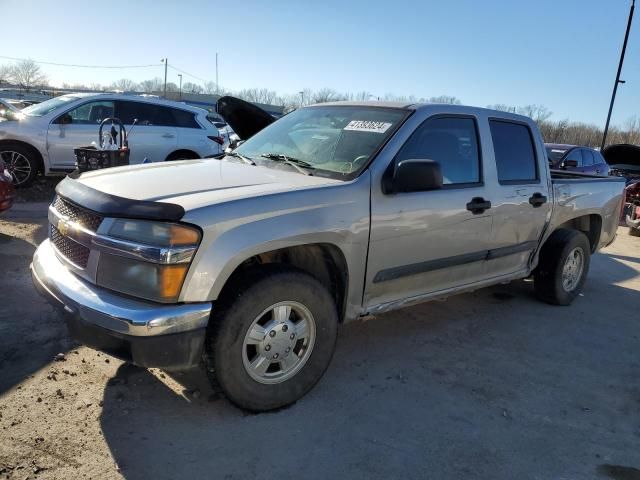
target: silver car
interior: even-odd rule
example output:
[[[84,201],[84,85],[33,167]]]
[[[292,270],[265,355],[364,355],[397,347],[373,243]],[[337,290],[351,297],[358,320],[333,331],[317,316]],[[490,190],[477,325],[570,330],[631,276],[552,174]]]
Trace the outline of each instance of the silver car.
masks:
[[[16,187],[29,186],[39,171],[46,175],[67,174],[75,169],[74,147],[89,145],[97,140],[99,122],[108,117],[118,117],[130,129],[135,119],[138,120],[129,137],[130,164],[142,163],[144,159],[153,162],[169,160],[201,158],[221,153],[224,140],[215,126],[207,120],[207,111],[184,104],[149,97],[121,94],[68,94],[26,108],[12,121],[0,122],[0,157],[4,160],[13,176]]]

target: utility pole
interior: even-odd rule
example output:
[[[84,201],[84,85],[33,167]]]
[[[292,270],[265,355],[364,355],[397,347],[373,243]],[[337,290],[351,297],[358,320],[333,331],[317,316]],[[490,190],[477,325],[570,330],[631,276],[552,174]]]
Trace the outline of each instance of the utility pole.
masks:
[[[625,35],[618,68],[611,99],[610,105],[602,139],[601,150],[605,149],[606,140],[613,108],[616,96],[618,85],[625,83],[620,77],[623,65],[627,44],[631,26],[635,7],[635,0],[632,0]]]
[[[216,94],[219,95],[219,86],[218,67],[218,53],[216,52],[215,62],[216,74]]]
[[[161,62],[165,63],[164,64],[164,95],[163,95],[166,100],[167,90],[167,72],[168,62],[168,58],[161,59]]]
[[[179,98],[181,101],[182,97],[182,74],[178,74],[179,78]]]

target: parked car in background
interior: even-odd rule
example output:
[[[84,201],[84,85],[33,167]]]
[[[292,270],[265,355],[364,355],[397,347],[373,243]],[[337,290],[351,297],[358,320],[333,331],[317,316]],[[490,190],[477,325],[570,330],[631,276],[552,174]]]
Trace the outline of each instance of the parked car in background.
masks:
[[[603,156],[598,151],[588,147],[574,145],[562,144],[545,143],[545,147],[549,161],[550,168],[566,170],[595,175],[604,176],[609,176],[609,167]]]
[[[565,306],[577,298],[586,280],[591,254],[615,240],[625,181],[615,177],[591,177],[569,172],[550,171],[541,136],[533,119],[509,113],[456,105],[340,102],[300,108],[257,132],[260,122],[230,110],[227,118],[235,131],[249,139],[211,166],[209,162],[191,161],[89,172],[60,182],[49,210],[49,238],[38,247],[31,266],[35,285],[51,302],[64,309],[71,334],[81,342],[141,366],[175,369],[197,366],[205,358],[207,375],[232,401],[246,409],[261,411],[282,407],[299,399],[315,385],[330,364],[339,323],[534,275],[533,288],[542,301]],[[380,352],[371,352],[370,361],[385,361]]]
[[[626,181],[626,200],[625,207],[623,211],[622,221],[630,228],[629,233],[634,236],[640,236],[640,146],[629,144],[614,144],[605,147],[602,153],[604,157],[611,169],[611,175],[624,177]]]
[[[0,213],[1,213],[9,209],[12,205],[14,201],[15,197],[15,190],[13,184],[13,179],[6,167],[6,165],[0,157]]]
[[[107,117],[118,117],[129,129],[136,118],[138,122],[129,134],[130,164],[142,163],[145,158],[153,162],[171,160],[201,158],[222,153],[224,140],[215,126],[207,120],[207,111],[181,103],[141,96],[121,94],[71,94],[54,98],[22,110],[22,118],[0,123],[0,155],[4,157],[17,187],[28,186],[39,172],[49,175],[70,173],[75,167],[74,148],[98,142],[98,124]]]

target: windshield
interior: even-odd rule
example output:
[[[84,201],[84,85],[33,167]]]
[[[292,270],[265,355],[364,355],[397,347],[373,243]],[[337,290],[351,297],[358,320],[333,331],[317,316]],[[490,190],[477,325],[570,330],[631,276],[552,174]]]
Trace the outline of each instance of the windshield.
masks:
[[[563,149],[553,148],[548,147],[546,150],[549,161],[555,164],[556,163],[562,158],[567,151],[567,149]]]
[[[22,113],[31,116],[39,117],[43,116],[68,104],[68,103],[79,99],[81,97],[72,96],[68,96],[64,96],[56,97],[38,104],[33,105],[22,110]]]
[[[410,112],[406,110],[389,108],[350,106],[320,106],[300,109],[288,114],[259,132],[237,148],[235,151],[258,162],[262,158],[282,156],[304,162],[313,168],[314,175],[325,173],[328,176],[344,179],[355,177]]]

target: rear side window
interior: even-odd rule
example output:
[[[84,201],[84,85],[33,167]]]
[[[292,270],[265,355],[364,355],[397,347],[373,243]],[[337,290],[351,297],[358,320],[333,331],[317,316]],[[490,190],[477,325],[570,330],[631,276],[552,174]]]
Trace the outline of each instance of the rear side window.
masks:
[[[592,151],[592,153],[594,157],[594,164],[598,165],[601,164],[606,164],[606,162],[603,156],[597,151]]]
[[[171,109],[176,127],[183,128],[191,128],[198,129],[202,127],[198,124],[195,119],[195,115],[191,112],[179,109]]]
[[[137,125],[146,126],[175,126],[175,121],[172,113],[172,109],[164,106],[148,103],[128,101],[118,101],[118,116],[124,124],[131,125],[136,118],[138,120]]]
[[[459,184],[471,184],[480,182],[480,159],[475,120],[467,117],[435,117],[427,120],[419,126],[402,148],[396,158],[396,162],[408,159],[427,159],[436,161],[440,164],[443,176],[443,183],[452,185]]]
[[[533,183],[538,181],[536,156],[531,133],[529,127],[525,125],[501,120],[490,120],[490,127],[494,150],[499,183]]]
[[[583,166],[590,166],[594,164],[594,158],[593,154],[591,150],[584,149],[582,150],[583,162]]]

